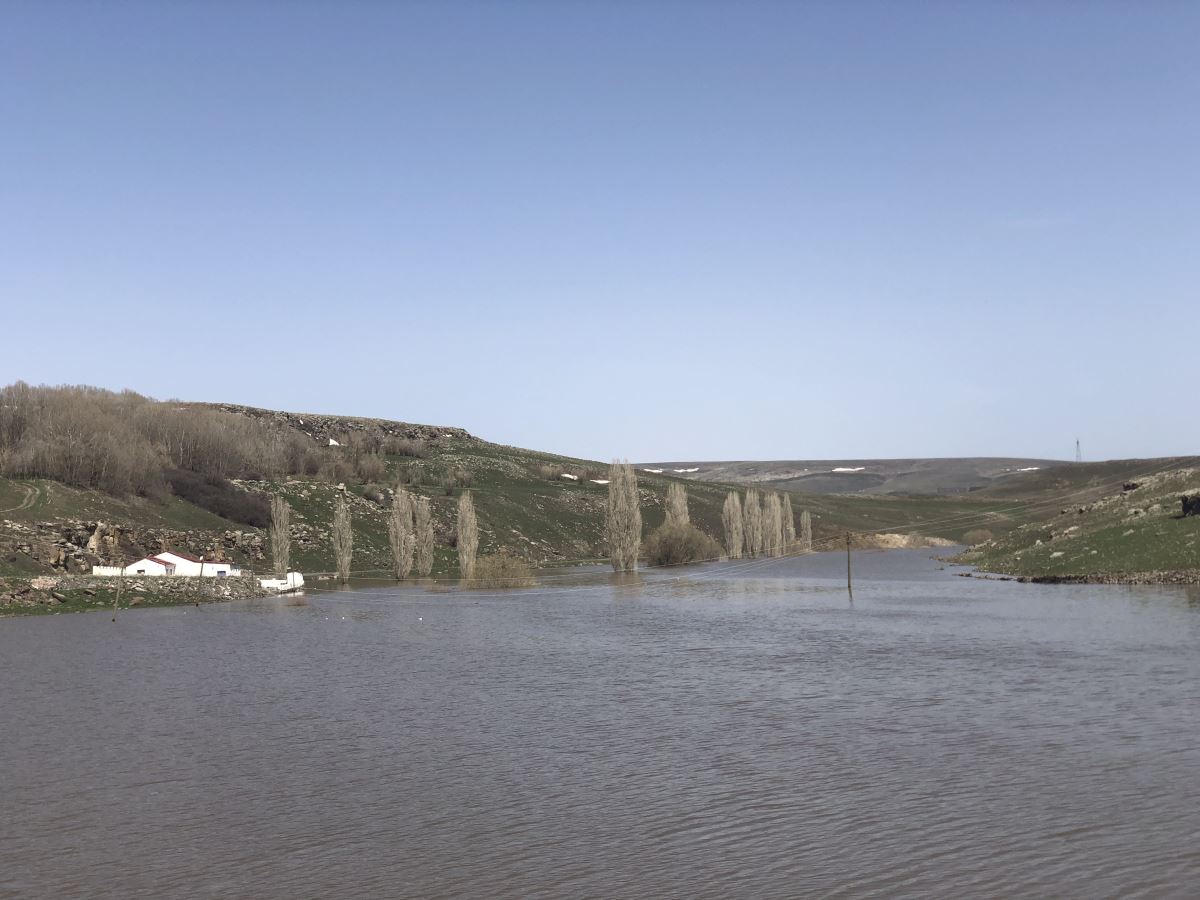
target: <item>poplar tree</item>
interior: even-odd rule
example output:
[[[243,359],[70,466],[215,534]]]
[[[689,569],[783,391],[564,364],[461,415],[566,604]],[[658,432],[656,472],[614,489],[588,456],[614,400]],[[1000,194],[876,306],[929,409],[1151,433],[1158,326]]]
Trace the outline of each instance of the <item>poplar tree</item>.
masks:
[[[668,486],[665,504],[665,525],[688,525],[690,521],[686,491],[683,485],[677,482],[673,482]]]
[[[780,498],[777,493],[772,493],[765,498],[763,520],[763,549],[765,555],[776,557],[780,556],[782,552],[783,531],[782,524],[782,508]]]
[[[412,568],[415,543],[412,496],[398,486],[393,497],[388,523],[389,542],[393,559],[394,575],[397,581],[407,578]]]
[[[280,495],[273,495],[271,501],[271,520],[269,536],[271,548],[274,571],[277,578],[282,579],[286,577],[290,562],[290,507],[284,498]]]
[[[466,490],[460,497],[458,504],[457,537],[457,549],[461,576],[465,579],[472,578],[475,570],[479,540],[477,519],[470,490]]]
[[[726,541],[726,551],[730,559],[740,559],[743,551],[743,524],[742,507],[740,499],[736,492],[730,491],[725,500],[722,512],[722,521],[724,526]]]
[[[806,509],[801,511],[800,524],[800,549],[805,552],[811,552],[813,544],[812,541],[812,532],[811,517],[809,511]]]
[[[617,572],[636,570],[641,540],[641,517],[636,475],[630,463],[614,460],[610,470],[606,524],[606,531],[612,567]]]
[[[783,538],[785,551],[790,553],[794,550],[794,546],[796,542],[796,531],[793,510],[789,494],[785,494],[783,498],[782,510],[783,522]]]
[[[418,497],[414,509],[415,553],[415,563],[417,574],[422,577],[428,577],[432,570],[434,559],[434,534],[431,510],[428,498]]]
[[[759,492],[752,488],[747,490],[743,506],[743,543],[745,555],[752,558],[759,556],[762,552],[763,540],[763,518]]]
[[[349,582],[353,549],[353,537],[350,512],[346,498],[344,494],[339,494],[335,501],[332,531],[332,541],[338,578],[344,584]]]

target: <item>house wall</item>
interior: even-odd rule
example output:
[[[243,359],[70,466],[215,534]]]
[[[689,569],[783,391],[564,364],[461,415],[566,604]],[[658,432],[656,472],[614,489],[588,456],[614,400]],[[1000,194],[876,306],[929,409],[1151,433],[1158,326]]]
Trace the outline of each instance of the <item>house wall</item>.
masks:
[[[150,560],[140,560],[127,566],[124,571],[124,575],[160,576],[164,576],[168,574],[167,567],[161,563]]]

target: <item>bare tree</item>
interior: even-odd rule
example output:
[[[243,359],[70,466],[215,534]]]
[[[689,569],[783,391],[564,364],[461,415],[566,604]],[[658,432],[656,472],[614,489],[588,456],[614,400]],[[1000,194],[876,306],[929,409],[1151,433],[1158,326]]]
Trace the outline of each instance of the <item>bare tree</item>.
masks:
[[[665,525],[686,525],[690,523],[686,490],[679,482],[673,482],[668,485],[665,503]]]
[[[407,578],[412,568],[415,544],[412,496],[398,486],[394,493],[388,523],[389,542],[392,554],[395,578],[399,581]]]
[[[785,494],[782,501],[783,532],[784,550],[788,553],[793,552],[796,541],[796,531],[793,510],[789,494]]]
[[[415,562],[417,574],[422,577],[428,577],[432,571],[434,559],[434,534],[431,510],[428,498],[418,497],[414,509],[415,553]]]
[[[763,548],[765,555],[776,557],[780,556],[782,552],[783,535],[782,518],[782,507],[779,495],[776,493],[772,493],[765,498],[763,517]]]
[[[353,537],[350,512],[345,494],[339,493],[335,501],[332,528],[332,541],[338,578],[344,584],[349,582],[353,549]]]
[[[730,491],[725,500],[722,513],[722,518],[726,539],[726,551],[730,559],[738,559],[742,557],[743,543],[743,521],[741,501],[736,492]]]
[[[606,526],[611,562],[614,571],[636,571],[641,539],[641,517],[636,475],[631,464],[614,460],[610,470]]]
[[[458,504],[457,543],[460,571],[463,578],[468,579],[472,578],[475,570],[479,540],[477,519],[470,490],[466,490],[460,497]]]
[[[806,509],[801,511],[800,524],[800,536],[799,541],[801,550],[805,552],[811,552],[813,547],[812,530],[811,517],[809,511]]]
[[[745,555],[753,558],[759,556],[763,549],[763,514],[759,492],[752,488],[747,490],[743,506],[743,541]]]
[[[272,496],[271,503],[271,522],[269,536],[274,570],[276,577],[281,579],[286,577],[290,562],[290,507],[282,495],[277,494]]]

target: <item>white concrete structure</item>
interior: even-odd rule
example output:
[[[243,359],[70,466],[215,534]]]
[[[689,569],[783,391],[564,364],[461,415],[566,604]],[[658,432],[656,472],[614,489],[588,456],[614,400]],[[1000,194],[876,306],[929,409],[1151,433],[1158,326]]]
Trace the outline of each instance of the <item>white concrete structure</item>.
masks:
[[[170,576],[176,574],[176,567],[172,562],[154,557],[145,557],[126,566],[122,574],[128,575],[151,576]]]
[[[171,551],[164,551],[152,558],[169,562],[175,566],[174,574],[182,576],[195,576],[216,577],[237,576],[241,574],[240,568],[229,562],[214,562]]]
[[[92,575],[114,577],[119,575],[156,577],[183,576],[225,577],[242,575],[240,567],[228,562],[211,562],[171,551],[165,551],[154,556],[144,557],[124,567],[114,566],[93,566]]]
[[[304,578],[301,572],[288,572],[285,578],[281,579],[269,578],[271,579],[260,579],[261,586],[265,589],[280,592],[293,591],[302,589],[304,585]]]

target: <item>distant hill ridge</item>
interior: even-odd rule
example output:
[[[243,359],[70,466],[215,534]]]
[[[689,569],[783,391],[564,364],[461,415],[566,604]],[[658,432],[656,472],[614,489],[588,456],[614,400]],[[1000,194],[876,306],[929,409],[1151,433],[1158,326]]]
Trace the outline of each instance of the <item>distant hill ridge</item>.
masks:
[[[373,431],[384,436],[429,441],[436,441],[440,439],[477,440],[461,427],[417,424],[377,418],[281,411],[227,403],[197,403],[181,405],[202,407],[240,415],[297,430],[326,445],[329,439],[337,440],[353,432]]]
[[[865,459],[746,461],[678,461],[641,464],[642,469],[661,469],[664,473],[694,480],[752,484],[817,494],[956,494],[984,489],[1010,477],[1062,465],[1062,461],[1027,458],[990,457],[959,458]]]

